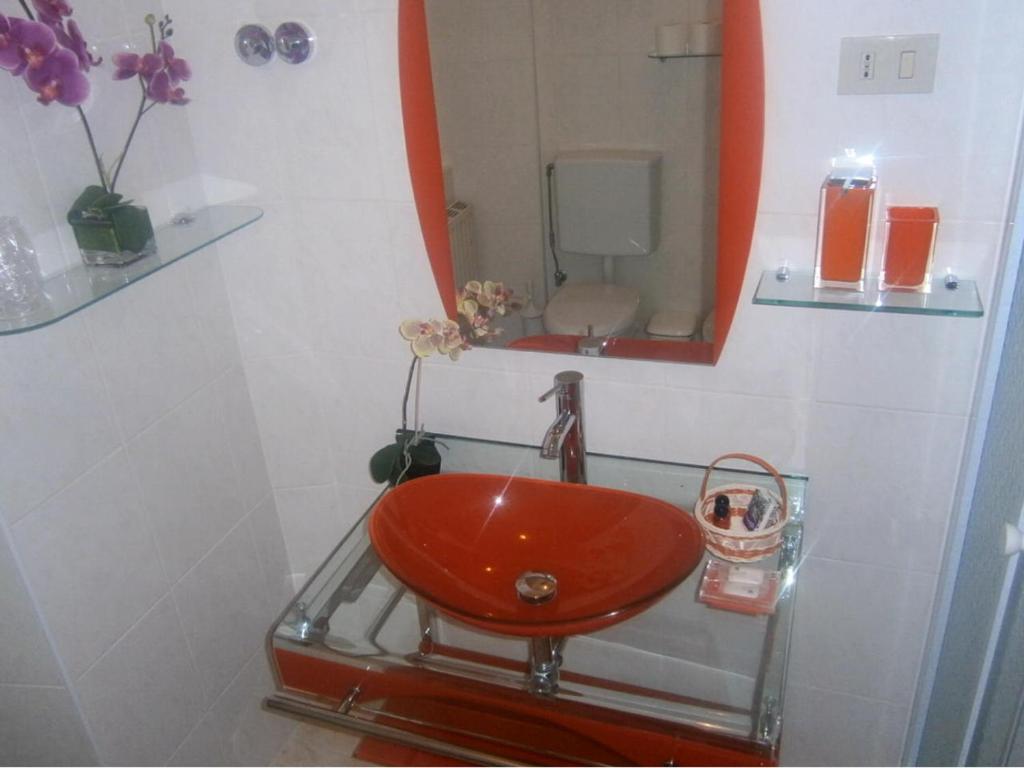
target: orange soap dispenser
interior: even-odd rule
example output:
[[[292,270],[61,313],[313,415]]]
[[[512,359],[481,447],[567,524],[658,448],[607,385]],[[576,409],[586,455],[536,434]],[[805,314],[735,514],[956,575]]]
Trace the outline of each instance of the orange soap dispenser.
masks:
[[[877,181],[873,157],[869,156],[857,156],[853,150],[846,150],[844,156],[832,158],[832,169],[822,185],[820,192],[814,285],[818,288],[835,288],[857,291],[864,291],[870,226]]]

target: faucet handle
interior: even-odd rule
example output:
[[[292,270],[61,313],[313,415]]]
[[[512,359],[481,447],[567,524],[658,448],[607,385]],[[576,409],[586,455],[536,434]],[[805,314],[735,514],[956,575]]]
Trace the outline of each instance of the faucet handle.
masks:
[[[550,389],[538,397],[538,402],[543,402],[547,400],[554,394],[558,392],[562,389],[563,385],[557,384]]]
[[[569,370],[560,372],[554,376],[554,386],[539,397],[537,402],[544,402],[554,394],[562,392],[571,385],[578,385],[584,378],[581,372]]]

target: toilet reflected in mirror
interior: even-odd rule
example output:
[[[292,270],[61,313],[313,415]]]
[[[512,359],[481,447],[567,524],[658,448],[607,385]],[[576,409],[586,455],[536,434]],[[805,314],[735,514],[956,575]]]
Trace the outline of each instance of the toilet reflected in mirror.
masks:
[[[401,74],[410,165],[425,237],[441,296],[450,308],[452,292],[472,279],[504,282],[526,306],[504,319],[498,344],[516,348],[708,363],[716,361],[734,312],[750,243],[760,170],[763,112],[763,87],[759,14],[756,0],[587,0],[583,2],[560,0],[404,0],[400,5]],[[724,27],[724,46],[692,55],[655,56],[656,30],[666,25],[718,25]],[[744,187],[720,207],[719,188]],[[731,162],[720,161],[720,147],[738,147]],[[726,270],[721,268],[722,245],[728,246]],[[433,219],[445,210],[446,228]],[[437,125],[423,122],[432,109]],[[597,346],[588,336],[609,340]],[[714,314],[725,320],[715,329]]]

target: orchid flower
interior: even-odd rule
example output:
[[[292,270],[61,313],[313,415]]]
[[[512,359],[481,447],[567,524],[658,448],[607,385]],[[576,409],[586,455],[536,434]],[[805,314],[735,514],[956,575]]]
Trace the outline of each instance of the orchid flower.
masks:
[[[471,348],[464,338],[458,323],[448,319],[444,319],[441,324],[442,328],[442,341],[438,348],[442,354],[447,354],[452,361],[457,361],[463,350]]]
[[[22,64],[22,59],[19,46],[13,35],[13,30],[20,20],[16,19],[10,19],[0,14],[0,68],[13,73]]]
[[[403,338],[410,341],[413,353],[420,358],[428,357],[435,352],[448,355],[452,360],[457,360],[462,350],[469,348],[456,322],[449,319],[442,320],[407,320],[401,323],[399,330]]]
[[[28,69],[38,69],[46,59],[57,47],[57,41],[54,32],[44,24],[20,19],[8,19],[0,16],[0,66],[15,76],[21,75]]]
[[[461,290],[458,295],[457,304],[457,312],[468,320],[472,320],[477,314],[479,310],[479,305],[475,299],[471,298]]]
[[[52,27],[61,46],[69,50],[76,55],[80,69],[84,72],[88,72],[92,66],[97,66],[102,63],[102,58],[97,58],[92,55],[77,23],[72,20],[68,20],[65,25],[57,25]]]
[[[37,66],[30,66],[25,73],[25,79],[31,90],[38,94],[37,100],[46,106],[55,101],[67,106],[78,106],[87,99],[90,91],[90,82],[80,70],[78,60],[74,53],[64,48],[59,48],[47,57]]]
[[[152,51],[144,55],[125,53],[115,55],[114,79],[123,80],[138,78],[141,85],[141,100],[127,139],[115,165],[109,171],[103,164],[86,115],[81,106],[89,96],[90,84],[85,74],[103,61],[92,54],[79,26],[72,18],[73,10],[70,0],[30,0],[19,0],[27,18],[17,18],[0,14],[0,68],[22,78],[41,104],[48,105],[54,102],[77,108],[85,132],[103,191],[114,192],[127,154],[141,119],[149,109],[157,104],[185,105],[189,100],[180,84],[191,78],[191,69],[187,61],[176,56],[173,48],[167,41],[173,34],[171,17],[165,15],[160,19],[150,13],[145,18],[152,44]]]
[[[146,95],[155,102],[163,104],[169,103],[177,105],[183,105],[189,102],[183,88],[174,86],[172,77],[167,70],[161,70],[152,77],[146,90]]]
[[[475,338],[493,337],[501,334],[503,330],[490,327],[495,316],[506,314],[508,304],[512,294],[501,282],[471,280],[457,294],[457,311],[467,328],[466,333]]]
[[[64,0],[31,0],[36,11],[39,21],[48,25],[58,24],[62,23],[63,18],[71,16],[73,11],[69,4]]]
[[[133,53],[120,53],[114,56],[115,71],[113,76],[115,80],[126,80],[137,76],[142,78],[146,96],[156,103],[182,105],[189,101],[179,83],[191,78],[191,68],[186,60],[175,57],[173,47],[165,41],[160,41],[156,52],[141,56]]]
[[[114,80],[124,80],[139,76],[146,80],[150,79],[163,67],[163,60],[157,55],[152,53],[143,55],[132,53],[118,53],[113,56],[113,62],[115,66],[115,71],[113,76]]]
[[[161,41],[158,47],[158,53],[162,58],[164,67],[174,85],[191,78],[191,70],[190,66],[186,60],[175,57],[175,53],[173,47],[165,41]]]

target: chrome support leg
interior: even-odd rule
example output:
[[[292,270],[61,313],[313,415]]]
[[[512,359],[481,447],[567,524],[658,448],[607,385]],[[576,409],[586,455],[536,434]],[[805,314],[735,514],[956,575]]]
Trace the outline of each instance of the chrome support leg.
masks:
[[[564,646],[564,638],[558,638],[546,636],[531,637],[530,648],[530,676],[529,683],[531,692],[538,695],[552,695],[558,691],[559,669],[562,660],[561,651]]]
[[[417,598],[417,608],[420,632],[419,652],[421,656],[426,656],[432,653],[434,640],[436,633],[436,613],[433,607],[421,599]]]

